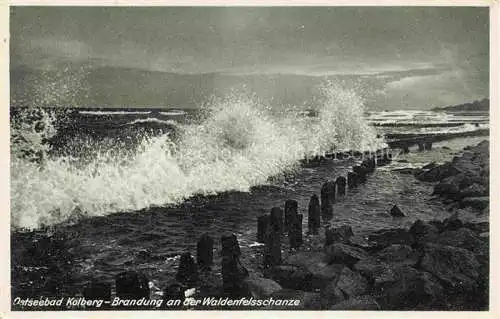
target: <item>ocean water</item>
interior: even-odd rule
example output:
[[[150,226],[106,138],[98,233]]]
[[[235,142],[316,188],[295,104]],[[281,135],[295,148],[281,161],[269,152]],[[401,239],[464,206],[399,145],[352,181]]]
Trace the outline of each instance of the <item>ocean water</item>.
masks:
[[[325,86],[313,109],[290,109],[278,111],[255,98],[237,94],[211,100],[199,109],[165,108],[104,110],[88,109],[13,109],[11,113],[11,211],[13,274],[13,293],[23,295],[44,292],[48,294],[78,294],[86,283],[94,278],[110,282],[118,272],[129,269],[140,270],[147,274],[153,287],[161,287],[173,277],[180,253],[194,250],[197,238],[205,232],[217,238],[224,232],[235,232],[242,246],[244,263],[257,266],[259,255],[255,248],[256,219],[274,206],[283,206],[286,199],[297,199],[305,224],[309,197],[319,193],[322,184],[346,173],[356,160],[328,161],[315,166],[300,166],[300,160],[334,151],[353,150],[372,151],[385,147],[384,133],[416,133],[426,132],[441,133],[480,129],[488,125],[487,114],[451,114],[423,111],[370,112],[364,108],[363,101],[355,92],[330,83]],[[352,226],[357,235],[384,228],[407,226],[417,219],[427,220],[447,216],[449,212],[440,200],[433,199],[429,185],[392,170],[404,167],[419,167],[433,161],[442,162],[450,159],[466,145],[478,143],[486,137],[476,137],[436,143],[432,151],[401,154],[395,151],[393,164],[376,169],[365,184],[351,191],[334,205],[334,218],[327,224]],[[71,238],[60,248],[61,253],[34,260],[29,255],[30,247],[56,230]],[[406,218],[394,219],[387,213],[395,203],[407,214]],[[61,256],[71,253],[71,263]]]

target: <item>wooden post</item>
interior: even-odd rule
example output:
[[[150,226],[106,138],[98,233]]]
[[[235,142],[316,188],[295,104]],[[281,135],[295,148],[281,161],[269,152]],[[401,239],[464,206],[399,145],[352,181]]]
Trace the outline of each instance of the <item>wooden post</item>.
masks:
[[[321,209],[322,215],[328,218],[332,217],[333,215],[333,204],[335,201],[335,183],[330,181],[324,183],[321,189]]]
[[[358,184],[357,178],[357,174],[353,172],[348,172],[347,177],[347,182],[349,189],[351,189],[357,186]]]
[[[298,212],[298,202],[294,200],[287,200],[285,203],[285,211],[284,228],[284,232],[288,232],[293,219],[297,214]]]
[[[236,235],[232,234],[228,234],[221,236],[222,252],[222,258],[221,263],[223,283],[223,289],[225,293],[234,296],[238,296],[242,291],[243,279],[248,276],[248,271],[243,267],[239,261],[239,259],[241,252]]]
[[[150,296],[149,281],[147,277],[143,274],[132,271],[126,271],[116,275],[115,279],[116,289],[116,296],[122,299],[139,299],[143,297],[149,300]]]
[[[311,196],[311,197],[308,208],[308,229],[311,234],[317,234],[319,229],[321,225],[320,217],[321,213],[320,204],[319,200],[316,194],[315,194]],[[345,191],[345,184],[344,186],[344,193]]]
[[[303,215],[301,214],[296,214],[293,219],[292,221],[291,228],[289,231],[289,243],[291,248],[297,248],[301,246],[303,242],[302,233],[302,227]]]
[[[270,218],[270,223],[276,225],[276,227],[279,227],[279,230],[280,234],[283,233],[283,210],[279,207],[274,207],[271,209]]]
[[[184,252],[186,253],[182,254],[180,260],[176,276],[176,280],[182,283],[190,285],[195,284],[198,279],[198,273],[197,266],[193,258],[189,252]]]
[[[263,215],[258,217],[257,224],[257,242],[264,243],[265,243],[266,237],[267,231],[268,233],[269,221],[270,219],[268,215]]]
[[[197,244],[197,263],[201,270],[209,270],[213,263],[213,246],[214,242],[211,236],[204,234],[200,238]]]
[[[281,240],[282,226],[278,217],[277,210],[272,209],[271,214],[270,221],[266,238],[266,243],[264,255],[264,267],[272,267],[281,264]],[[272,214],[274,210],[276,213]]]
[[[109,283],[99,282],[93,281],[86,287],[84,289],[83,295],[85,299],[90,300],[95,300],[99,299],[104,301],[100,309],[107,309],[111,306],[104,302],[109,301],[111,301],[111,284]]]
[[[340,196],[344,196],[346,192],[346,178],[342,176],[337,177],[335,184],[336,183],[337,194]]]

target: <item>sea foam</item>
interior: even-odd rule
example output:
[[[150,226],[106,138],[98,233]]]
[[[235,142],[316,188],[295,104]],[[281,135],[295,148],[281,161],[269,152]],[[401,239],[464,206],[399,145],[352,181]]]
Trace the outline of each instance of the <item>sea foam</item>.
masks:
[[[273,112],[269,106],[255,98],[233,92],[222,98],[214,99],[204,107],[204,116],[194,124],[179,124],[175,143],[168,133],[157,136],[145,136],[139,146],[128,159],[115,158],[115,154],[95,144],[95,149],[102,149],[92,160],[83,165],[76,165],[66,157],[45,156],[42,161],[34,161],[18,155],[18,150],[13,149],[11,160],[11,222],[13,227],[36,228],[45,225],[76,220],[82,216],[96,216],[119,212],[133,211],[153,206],[160,206],[180,203],[194,194],[213,194],[228,190],[249,191],[251,186],[268,183],[269,178],[297,168],[301,159],[331,151],[348,149],[359,150],[373,150],[385,146],[384,142],[377,138],[376,132],[363,117],[363,100],[352,90],[344,88],[335,83],[327,83],[320,90],[319,96],[313,107],[317,116],[301,116],[293,112]],[[33,131],[28,127],[13,123],[13,131],[17,127],[23,130],[17,134]],[[41,143],[41,138],[33,138],[33,143]]]

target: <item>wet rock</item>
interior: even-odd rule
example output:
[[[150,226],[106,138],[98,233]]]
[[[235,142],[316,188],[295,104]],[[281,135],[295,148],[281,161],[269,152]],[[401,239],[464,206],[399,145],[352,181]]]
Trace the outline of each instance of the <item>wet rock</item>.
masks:
[[[375,242],[380,246],[385,247],[392,244],[401,244],[412,245],[414,241],[413,235],[409,233],[406,229],[402,228],[396,228],[394,229],[385,229],[377,231],[373,233],[368,236],[369,240]]]
[[[354,310],[380,310],[380,306],[374,298],[370,296],[358,296],[351,299],[345,300],[334,305],[329,308],[331,310],[347,310],[345,311]]]
[[[266,298],[279,291],[283,288],[276,282],[270,279],[266,278],[260,277],[254,274],[253,274],[243,280],[243,282],[246,286],[246,288],[251,296],[255,298],[260,299]]]
[[[149,300],[150,294],[149,281],[147,277],[143,274],[133,271],[127,271],[118,274],[115,278],[116,290],[116,296],[125,299],[139,299],[143,297]]]
[[[413,237],[416,243],[422,244],[422,243],[435,241],[439,233],[437,228],[429,223],[421,220],[418,220],[410,227],[409,232]]]
[[[359,184],[358,181],[358,177],[356,173],[354,172],[348,172],[347,175],[347,184],[349,189],[355,188]]]
[[[478,269],[480,265],[472,252],[461,248],[428,243],[424,246],[423,255],[420,264],[421,269],[434,275],[445,284],[447,288],[457,291],[466,292],[473,292],[478,286],[477,281],[479,277]]]
[[[327,263],[328,260],[325,254],[318,252],[299,252],[299,253],[289,256],[285,262],[288,264],[301,267],[311,274],[311,289],[321,289],[332,280],[338,276],[343,267],[342,265],[336,264],[331,265]]]
[[[431,274],[425,272],[419,271],[412,267],[407,266],[385,267],[383,272],[375,276],[374,290],[378,296],[377,298],[382,310],[399,310],[412,309],[416,307],[420,304],[431,304],[441,300],[444,292],[443,287],[435,280]]]
[[[340,243],[335,243],[326,247],[326,251],[327,259],[328,263],[338,263],[346,265],[350,267],[354,266],[357,262],[363,259],[369,258],[366,252],[360,248],[355,247]]]
[[[458,174],[460,171],[456,168],[450,163],[446,163],[444,164],[430,169],[430,170],[422,172],[421,174],[416,175],[416,178],[422,181],[435,182],[440,181],[450,176]]]
[[[396,217],[406,217],[406,216],[400,209],[397,205],[395,205],[391,208],[390,212],[391,216]]]
[[[380,260],[387,263],[402,265],[415,266],[417,263],[419,258],[419,254],[408,245],[393,244],[378,252],[375,256]]]
[[[481,210],[485,209],[489,207],[490,201],[489,196],[485,196],[481,197],[469,197],[463,198],[460,202],[460,207],[472,207],[476,209]]]
[[[458,218],[458,211],[451,216],[443,220],[441,228],[439,229],[440,231],[449,230],[455,230],[460,228],[463,226],[463,222]]]
[[[308,291],[312,291],[312,281],[313,275],[305,268],[301,266],[292,265],[286,264],[282,264],[269,269],[265,270],[265,275],[280,284],[284,288],[301,290]]]
[[[325,230],[325,247],[337,242],[344,243],[348,243],[350,238],[354,235],[353,231],[351,226],[343,225],[344,226],[333,228],[329,228]]]
[[[462,190],[458,194],[460,198],[471,197],[479,197],[488,196],[489,192],[487,188],[477,183],[475,183],[471,185]]]
[[[333,305],[343,301],[354,297],[363,294],[367,290],[368,286],[365,278],[362,277],[358,272],[354,272],[347,267],[343,267],[339,274],[334,280],[329,283],[321,293],[321,298],[323,307],[328,308]]]
[[[477,234],[473,231],[467,228],[460,228],[455,230],[449,230],[442,232],[436,240],[436,244],[452,246],[463,248],[468,250],[474,253],[476,257],[481,256],[488,256],[489,250],[487,243],[479,238]]]

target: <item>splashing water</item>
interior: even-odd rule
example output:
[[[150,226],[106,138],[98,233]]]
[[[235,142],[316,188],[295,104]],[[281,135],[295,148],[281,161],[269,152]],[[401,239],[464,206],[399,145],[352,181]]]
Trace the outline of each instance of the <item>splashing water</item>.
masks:
[[[374,150],[385,145],[381,140],[377,139],[375,131],[363,118],[363,102],[354,92],[334,83],[327,83],[321,90],[321,100],[315,107],[316,117],[301,116],[296,113],[284,111],[279,114],[273,114],[268,106],[253,98],[233,93],[223,98],[215,99],[205,107],[205,116],[197,124],[179,124],[178,137],[174,140],[168,133],[157,136],[145,136],[136,150],[126,160],[112,152],[94,145],[100,152],[84,165],[76,165],[65,156],[47,156],[43,162],[31,160],[18,154],[18,149],[12,149],[11,172],[11,210],[13,227],[33,228],[72,220],[82,215],[91,216],[104,215],[115,212],[136,210],[152,206],[176,204],[195,194],[211,194],[230,190],[247,191],[253,186],[267,183],[270,177],[295,169],[301,159],[336,150],[352,149],[361,150]],[[26,127],[15,124],[13,128],[14,134],[23,135]],[[43,145],[40,140],[34,139],[30,143]],[[53,127],[47,126],[49,135],[53,135]]]

